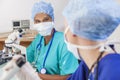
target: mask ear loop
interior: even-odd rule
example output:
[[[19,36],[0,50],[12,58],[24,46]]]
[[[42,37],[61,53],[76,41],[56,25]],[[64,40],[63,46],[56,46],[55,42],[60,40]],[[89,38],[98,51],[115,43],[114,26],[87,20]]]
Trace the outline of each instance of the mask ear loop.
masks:
[[[115,52],[116,53],[118,52],[115,50],[115,46],[116,45],[112,44],[108,46]]]
[[[70,27],[67,27],[64,32],[64,35],[68,32],[69,28]]]
[[[79,64],[81,61],[82,59],[83,61],[83,59],[80,54],[79,51],[78,47],[77,50],[77,52],[80,59],[79,61],[78,59]]]
[[[107,44],[106,45],[110,47],[115,53],[118,53],[115,48],[115,44],[119,44],[120,46],[120,41],[118,41],[112,40],[114,41],[107,42]]]

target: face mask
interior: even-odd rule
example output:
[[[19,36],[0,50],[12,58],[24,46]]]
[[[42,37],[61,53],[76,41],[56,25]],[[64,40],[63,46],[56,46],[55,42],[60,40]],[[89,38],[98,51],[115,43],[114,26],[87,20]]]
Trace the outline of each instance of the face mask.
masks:
[[[66,38],[64,34],[64,40],[67,45],[68,52],[69,50],[79,61],[80,59],[79,53],[77,49],[77,48],[73,46],[73,45],[66,41],[68,40]],[[68,27],[65,32],[65,35],[66,33],[68,29]]]
[[[52,30],[54,26],[54,23],[52,22],[44,22],[42,23],[34,24],[34,29],[38,31],[41,36],[46,36],[51,35]]]
[[[73,53],[74,56],[78,59],[80,59],[79,52],[78,53],[77,49],[81,49],[86,50],[95,49],[101,47],[101,44],[94,45],[86,46],[76,45],[68,42],[65,36],[64,34],[65,42],[67,45],[68,50]],[[65,35],[67,33],[68,29],[68,27],[65,32]]]
[[[67,45],[68,51],[70,51],[79,61],[80,59],[79,54],[77,48],[70,44],[69,42],[65,41],[65,42]]]

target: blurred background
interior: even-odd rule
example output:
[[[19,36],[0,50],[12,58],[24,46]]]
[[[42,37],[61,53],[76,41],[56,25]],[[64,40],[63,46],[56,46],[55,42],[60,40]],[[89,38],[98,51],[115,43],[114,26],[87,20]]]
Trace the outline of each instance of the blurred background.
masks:
[[[41,0],[0,0],[0,33],[4,32],[8,32],[13,30],[13,26],[12,22],[14,21],[23,20],[30,20],[30,28],[32,25],[31,14],[31,10],[34,3],[39,1]],[[51,2],[54,8],[55,12],[55,21],[56,29],[60,31],[64,30],[63,29],[64,24],[63,23],[63,18],[62,13],[63,9],[67,3],[69,1],[67,0],[48,0],[46,1]]]
[[[13,21],[28,20],[30,21],[30,23],[29,27],[31,28],[33,23],[32,24],[31,15],[31,10],[34,3],[39,1],[41,0],[0,0],[0,33],[9,32],[13,30]],[[55,28],[59,31],[63,31],[64,27],[64,17],[62,16],[62,12],[65,6],[69,0],[47,0],[47,1],[52,3],[53,6],[55,11],[54,10],[55,14]],[[117,29],[110,38],[112,39],[115,38],[120,39],[120,27],[117,28]],[[115,0],[119,3],[120,3],[120,0]]]

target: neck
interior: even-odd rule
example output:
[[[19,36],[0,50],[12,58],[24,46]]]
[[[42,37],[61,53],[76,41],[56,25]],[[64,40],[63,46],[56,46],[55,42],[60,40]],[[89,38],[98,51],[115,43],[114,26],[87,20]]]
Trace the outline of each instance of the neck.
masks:
[[[51,35],[47,36],[44,36],[45,45],[47,45],[50,41],[54,33],[54,30],[52,30]]]
[[[99,49],[89,50],[83,50],[79,49],[79,52],[81,56],[85,62],[89,69],[90,69],[92,65],[96,62],[98,58],[101,53],[100,54]],[[106,52],[101,56],[103,57],[109,53],[107,53]],[[100,59],[101,59],[101,58],[100,57]]]

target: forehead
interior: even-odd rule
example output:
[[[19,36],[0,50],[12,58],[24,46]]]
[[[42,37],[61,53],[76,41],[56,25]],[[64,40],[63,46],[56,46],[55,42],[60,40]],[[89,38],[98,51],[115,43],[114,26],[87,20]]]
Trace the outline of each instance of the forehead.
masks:
[[[47,14],[43,13],[39,13],[35,15],[34,19],[41,19],[48,18],[53,19]]]

